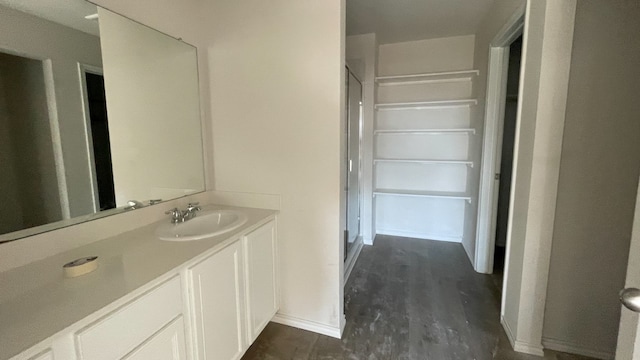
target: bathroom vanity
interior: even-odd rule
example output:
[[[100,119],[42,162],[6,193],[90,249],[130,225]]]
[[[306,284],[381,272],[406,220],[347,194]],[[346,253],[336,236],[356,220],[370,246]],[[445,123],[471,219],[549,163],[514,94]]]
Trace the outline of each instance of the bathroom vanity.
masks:
[[[203,239],[188,241],[168,241],[159,239],[155,231],[170,218],[114,237],[86,245],[0,274],[0,359],[75,360],[126,359],[202,359],[228,360],[240,358],[278,310],[277,255],[277,211],[209,205],[202,209],[235,210],[246,215],[247,221],[236,229],[227,233]],[[64,263],[83,256],[98,256],[99,266],[94,272],[74,278],[65,278],[61,269]]]
[[[2,191],[0,231],[0,360],[203,359],[239,359],[278,310],[276,225],[277,211],[263,209],[189,205],[186,212],[175,208],[167,217],[161,213],[187,201],[211,201],[204,182],[211,163],[204,163],[209,135],[202,131],[200,102],[197,47],[183,41],[179,34],[168,35],[88,1],[24,2],[0,0],[0,79],[9,92],[0,92],[0,187]],[[63,265],[80,259],[97,257],[97,267],[70,273],[85,274],[71,279],[64,276]]]

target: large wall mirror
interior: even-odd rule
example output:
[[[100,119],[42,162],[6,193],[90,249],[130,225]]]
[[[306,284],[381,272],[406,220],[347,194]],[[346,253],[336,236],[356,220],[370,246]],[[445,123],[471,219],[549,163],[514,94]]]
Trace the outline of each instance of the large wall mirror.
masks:
[[[83,0],[0,0],[0,243],[77,223],[202,191],[205,187],[196,48],[190,45]],[[139,202],[131,207],[131,200]]]

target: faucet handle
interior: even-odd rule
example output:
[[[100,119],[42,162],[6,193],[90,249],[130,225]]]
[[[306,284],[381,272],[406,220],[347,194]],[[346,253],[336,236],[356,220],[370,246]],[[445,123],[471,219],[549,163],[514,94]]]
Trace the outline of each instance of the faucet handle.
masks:
[[[199,202],[195,202],[193,203],[188,203],[187,207],[187,211],[191,212],[192,211],[198,211],[202,209],[198,206],[199,204]]]
[[[172,223],[176,223],[182,221],[182,211],[177,208],[173,208],[173,209],[164,212],[166,213],[164,214],[168,214],[172,215]]]

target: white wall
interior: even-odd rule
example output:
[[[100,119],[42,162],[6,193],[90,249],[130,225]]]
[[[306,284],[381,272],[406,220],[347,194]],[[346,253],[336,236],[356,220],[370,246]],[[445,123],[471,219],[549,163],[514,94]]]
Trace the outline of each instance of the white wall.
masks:
[[[283,196],[279,228],[279,241],[282,299],[279,320],[298,326],[316,326],[338,336],[343,319],[342,297],[343,257],[342,235],[344,213],[341,205],[343,156],[344,98],[344,1],[301,2],[244,0],[240,1],[213,1],[206,4],[201,13],[207,20],[203,25],[203,38],[206,42],[210,80],[216,190],[276,194]]]
[[[346,37],[346,59],[347,63],[363,82],[363,116],[362,139],[362,187],[363,199],[361,209],[361,228],[364,244],[373,244],[375,234],[373,204],[373,133],[375,118],[375,107],[376,89],[375,78],[377,70],[378,46],[375,34],[367,34]]]
[[[196,48],[104,9],[99,9],[100,26],[111,154],[117,207],[126,205],[128,200],[168,199],[173,198],[204,189],[203,164],[203,151],[201,135]]]
[[[468,70],[473,68],[474,49],[475,35],[460,36],[380,45],[379,50],[378,76],[411,74],[459,70]]]
[[[640,92],[640,70],[637,65],[640,58],[639,22],[640,8],[627,2],[578,1],[560,173],[544,327],[544,343],[550,347],[566,346],[587,354],[614,357],[620,312],[617,294],[624,284],[640,165],[640,124],[638,117],[640,106],[637,97]]]
[[[575,0],[528,1],[525,23],[518,121],[516,129],[515,155],[509,216],[511,223],[507,236],[507,255],[503,295],[502,320],[512,345],[519,351],[542,355],[542,327],[544,312],[560,162],[560,158],[571,54]]]
[[[87,149],[80,81],[78,71],[78,63],[101,67],[100,43],[97,37],[20,12],[2,7],[0,13],[0,51],[6,52],[45,61],[45,79],[53,85],[47,95],[50,99],[49,104],[50,117],[52,122],[52,135],[57,154],[64,160],[64,167],[58,164],[58,181],[62,184],[60,193],[64,207],[68,206],[71,217],[92,213],[93,206]]]
[[[177,2],[173,0],[146,0],[134,2],[127,0],[96,0],[94,3],[107,9],[176,38],[182,39],[188,43],[197,45],[201,38],[199,23],[193,19],[200,19],[200,8],[201,1],[193,0],[188,0]]]

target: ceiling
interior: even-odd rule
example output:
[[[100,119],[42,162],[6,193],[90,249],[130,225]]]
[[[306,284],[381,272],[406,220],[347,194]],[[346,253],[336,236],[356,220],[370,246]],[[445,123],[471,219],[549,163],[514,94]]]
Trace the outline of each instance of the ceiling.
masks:
[[[87,1],[81,0],[0,0],[0,5],[4,6],[42,18],[93,35],[99,36],[99,28],[98,21],[85,19],[84,16],[97,13],[97,7]]]
[[[474,34],[480,22],[489,10],[493,0],[347,0],[347,35],[355,35],[371,33],[376,33],[378,42],[382,44],[454,36]]]

